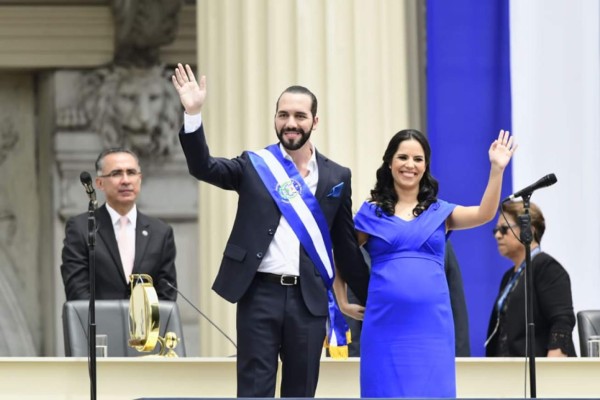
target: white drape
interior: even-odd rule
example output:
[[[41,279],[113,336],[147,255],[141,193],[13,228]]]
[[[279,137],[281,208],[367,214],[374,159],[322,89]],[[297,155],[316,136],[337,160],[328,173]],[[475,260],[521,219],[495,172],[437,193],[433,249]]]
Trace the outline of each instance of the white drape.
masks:
[[[542,241],[542,249],[557,258],[568,271],[571,278],[575,311],[600,307],[600,98],[600,3],[596,0],[518,0],[510,2],[513,131],[520,145],[513,162],[513,183],[515,191],[550,173],[555,173],[559,181],[553,186],[535,192],[531,200],[541,207],[546,219],[547,230]]]

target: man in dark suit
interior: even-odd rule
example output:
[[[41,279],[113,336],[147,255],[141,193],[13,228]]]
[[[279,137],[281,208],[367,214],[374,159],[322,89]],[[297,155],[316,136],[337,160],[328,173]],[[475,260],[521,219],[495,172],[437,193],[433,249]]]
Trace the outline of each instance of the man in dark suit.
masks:
[[[447,240],[446,245],[445,262],[444,267],[449,288],[451,305],[453,315],[455,335],[455,357],[470,357],[471,353],[470,348],[470,342],[468,316],[461,270],[459,266],[458,261],[451,242]]]
[[[123,148],[112,148],[101,153],[96,162],[96,187],[105,193],[106,203],[95,211],[97,227],[95,252],[96,268],[95,291],[97,300],[120,299],[128,299],[130,295],[129,275],[142,273],[151,275],[159,300],[176,300],[177,292],[166,284],[167,281],[176,287],[175,256],[176,252],[172,228],[164,222],[141,213],[137,209],[135,202],[140,190],[142,178],[138,157],[132,152]],[[61,272],[65,288],[67,300],[89,299],[90,295],[88,234],[88,214],[84,213],[71,218],[67,221],[62,258]]]
[[[179,64],[172,79],[185,109],[184,128],[180,137],[190,173],[198,179],[228,190],[234,190],[239,194],[238,210],[213,289],[226,300],[237,303],[237,330],[238,350],[237,359],[238,397],[274,397],[278,355],[282,361],[282,380],[280,393],[282,397],[314,397],[317,384],[320,360],[328,313],[328,286],[324,272],[298,229],[302,225],[308,235],[315,234],[309,222],[316,214],[323,217],[318,236],[310,236],[317,241],[330,238],[336,267],[362,303],[367,299],[368,270],[357,243],[352,219],[350,170],[335,163],[316,151],[309,138],[318,125],[316,98],[307,88],[295,85],[285,90],[278,99],[274,122],[279,144],[254,152],[245,152],[234,160],[210,156],[200,113],[206,94],[205,76],[197,82],[190,67]],[[304,210],[303,204],[312,211],[296,219],[295,214],[288,214],[287,205]],[[268,184],[269,173],[276,175],[279,167],[284,173],[273,186]],[[268,159],[277,161],[270,165]]]

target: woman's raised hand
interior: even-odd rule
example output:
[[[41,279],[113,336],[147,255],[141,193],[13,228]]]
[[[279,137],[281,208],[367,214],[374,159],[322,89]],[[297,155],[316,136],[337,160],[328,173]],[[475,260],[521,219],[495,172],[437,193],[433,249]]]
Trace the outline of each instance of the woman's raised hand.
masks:
[[[491,164],[503,170],[507,165],[518,146],[514,141],[514,137],[510,135],[509,131],[500,130],[498,137],[491,145],[489,151],[489,156]]]

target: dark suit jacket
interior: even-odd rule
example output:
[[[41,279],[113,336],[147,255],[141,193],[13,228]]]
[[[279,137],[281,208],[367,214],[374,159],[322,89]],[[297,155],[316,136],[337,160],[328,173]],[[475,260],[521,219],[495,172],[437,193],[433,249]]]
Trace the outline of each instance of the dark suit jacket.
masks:
[[[575,317],[573,309],[570,279],[566,270],[551,256],[543,252],[532,258],[532,269],[534,293],[533,300],[533,321],[535,325],[535,354],[539,357],[546,357],[548,349],[560,348],[566,354],[570,356],[576,356],[574,345],[572,339],[572,333],[575,323]],[[507,349],[509,354],[497,354],[499,333],[496,333],[486,348],[486,356],[502,356],[521,357],[526,356],[526,330],[527,324],[525,310],[526,301],[525,292],[525,279],[522,275],[516,285],[505,301],[506,312],[501,315],[500,322],[507,335]],[[498,297],[511,278],[514,269],[512,266],[503,276]],[[494,305],[488,329],[488,338],[493,331],[497,320],[496,307]]]
[[[166,285],[162,278],[176,286],[175,256],[176,252],[172,227],[163,222],[138,212],[136,230],[136,246],[133,272],[151,275],[159,300],[176,300],[177,292]],[[126,281],[112,224],[106,205],[95,210],[97,228],[95,252],[96,268],[96,300],[118,299],[128,299],[130,295],[130,287]],[[61,272],[65,288],[67,300],[90,299],[89,282],[88,214],[84,213],[71,218],[67,221],[62,256]]]
[[[449,288],[451,305],[453,315],[455,335],[455,357],[471,357],[469,331],[468,314],[465,297],[462,276],[458,261],[451,242],[447,239],[446,243],[445,262],[444,267]]]
[[[239,196],[238,208],[233,227],[225,248],[223,258],[213,288],[219,295],[231,302],[237,302],[245,293],[252,281],[277,229],[281,214],[252,164],[247,152],[233,159],[217,158],[210,155],[202,125],[196,132],[188,134],[180,132],[180,139],[187,161],[190,173],[198,179],[228,190],[235,190]],[[320,205],[330,230],[336,264],[342,276],[363,304],[366,300],[369,273],[357,243],[353,224],[351,206],[351,175],[350,170],[335,163],[317,152],[319,179],[315,195]],[[327,293],[321,277],[305,252],[300,250],[300,286],[304,301],[311,313],[318,316],[327,315]],[[342,181],[345,185],[339,196],[328,196],[330,190]]]

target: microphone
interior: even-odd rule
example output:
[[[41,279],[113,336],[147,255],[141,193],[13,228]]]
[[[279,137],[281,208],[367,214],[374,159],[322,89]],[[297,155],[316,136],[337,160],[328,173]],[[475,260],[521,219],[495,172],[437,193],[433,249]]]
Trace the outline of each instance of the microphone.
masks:
[[[80,175],[80,180],[85,189],[86,192],[89,198],[93,205],[93,209],[97,209],[98,203],[97,203],[95,190],[92,183],[92,179],[90,174],[86,171],[82,171]]]
[[[173,285],[169,281],[162,277],[161,281],[167,284],[171,288],[175,290],[187,303],[191,306],[203,317],[223,335],[237,350],[237,346],[235,342],[222,330],[209,318],[198,308],[189,300]]]
[[[541,178],[536,182],[530,185],[525,188],[518,191],[501,201],[503,203],[507,202],[519,197],[523,197],[531,195],[535,190],[549,186],[554,185],[557,181],[556,175],[552,173]]]

